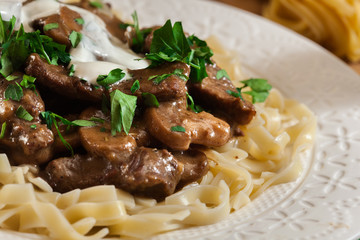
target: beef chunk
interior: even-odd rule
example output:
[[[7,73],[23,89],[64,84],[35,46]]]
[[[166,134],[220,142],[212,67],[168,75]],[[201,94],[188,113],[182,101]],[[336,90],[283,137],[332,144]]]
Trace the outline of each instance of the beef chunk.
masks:
[[[154,94],[159,101],[165,101],[183,97],[186,95],[187,90],[186,85],[186,81],[178,76],[173,74],[176,69],[180,69],[180,70],[184,76],[188,77],[190,72],[190,67],[186,64],[179,62],[173,63],[167,63],[157,67],[153,68],[149,68],[137,70],[130,70],[129,73],[133,75],[133,79],[131,81],[123,82],[116,83],[112,85],[112,89],[118,89],[127,94],[135,95],[141,98],[141,93],[149,93]],[[158,84],[155,83],[151,77],[164,75],[165,74],[172,74]],[[140,85],[140,89],[133,94],[130,90],[135,80],[139,80]]]
[[[236,92],[237,91],[235,87],[230,80],[224,77],[220,79],[216,79],[216,75],[220,68],[215,65],[207,65],[206,70],[207,68],[208,77],[204,78],[201,83],[194,83],[188,82],[188,86],[190,94],[194,99],[198,103],[210,109],[218,109],[228,115],[229,119],[239,124],[248,124],[252,119],[256,112],[254,107],[251,103],[244,101],[239,98],[232,96],[226,92],[228,90]]]
[[[0,146],[6,154],[8,154],[10,161],[14,164],[18,164],[29,163],[38,164],[46,162],[50,160],[53,154],[52,149],[52,145],[54,141],[54,137],[52,132],[45,125],[41,124],[40,113],[45,109],[44,104],[38,92],[28,89],[23,89],[23,96],[20,101],[10,100],[12,99],[6,100],[4,94],[9,84],[21,83],[22,79],[22,74],[13,74],[19,78],[10,82],[0,77],[0,122],[7,124],[3,138],[0,139]],[[21,105],[33,118],[32,122],[20,118],[16,115],[16,111]]]
[[[173,155],[166,150],[160,150],[142,147],[141,147],[136,150],[127,163],[121,166],[122,172],[114,176],[115,185],[120,188],[135,194],[161,199],[171,194],[175,191],[176,186],[180,179],[181,174],[183,170],[183,166],[177,162]]]
[[[88,187],[105,184],[113,184],[117,187],[125,190],[137,195],[155,198],[160,200],[174,192],[177,184],[179,182],[183,168],[182,164],[179,164],[167,150],[160,150],[140,147],[125,161],[109,161],[106,159],[94,156],[86,156],[76,155],[70,158],[62,158],[51,161],[46,168],[42,175],[55,190],[59,192],[66,192],[78,188],[82,189]]]
[[[68,75],[68,71],[62,66],[54,65],[49,64],[44,60],[37,54],[31,54],[27,61],[25,70],[26,74],[30,75],[37,78],[37,82],[43,86],[52,90],[64,96],[74,99],[79,99],[97,102],[101,100],[104,93],[104,88],[98,88],[96,89],[87,82],[80,79],[76,77],[72,77]]]
[[[38,19],[33,22],[33,27],[42,31],[46,25],[54,23],[58,24],[58,27],[43,32],[48,36],[55,40],[55,42],[66,45],[69,49],[71,47],[71,43],[69,37],[72,31],[80,32],[82,28],[82,25],[78,24],[75,19],[81,18],[81,15],[74,11],[66,7],[61,7],[59,14],[55,14],[50,16]]]
[[[186,185],[199,179],[205,175],[208,172],[209,168],[208,160],[206,156],[203,152],[194,149],[190,149],[190,150],[183,152],[177,152],[173,153],[173,154],[177,161],[183,164],[184,168],[184,170],[181,176],[181,178],[177,188],[180,188]]]
[[[106,184],[108,176],[113,169],[111,162],[104,159],[92,156],[74,155],[73,157],[69,157],[56,159],[51,161],[47,166],[44,172],[41,173],[41,175],[52,187],[56,191],[62,193],[70,191],[78,188],[82,189],[93,186]]]
[[[182,151],[188,149],[191,143],[212,147],[213,146],[220,146],[226,143],[230,137],[230,126],[225,122],[206,112],[195,113],[186,109],[186,104],[185,100],[176,100],[178,101],[162,102],[158,108],[148,108],[145,112],[145,119],[147,128],[151,135],[172,149]],[[185,130],[185,132],[174,131],[172,128],[177,126],[182,126]]]

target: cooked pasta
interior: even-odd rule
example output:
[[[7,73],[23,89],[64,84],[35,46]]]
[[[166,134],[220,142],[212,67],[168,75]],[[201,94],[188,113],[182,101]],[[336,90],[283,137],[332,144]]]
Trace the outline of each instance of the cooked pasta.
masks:
[[[360,2],[356,0],[320,0],[316,1],[310,0],[272,0],[265,9],[263,15],[268,18],[294,30],[295,31],[321,44],[338,56],[346,58],[351,61],[356,61],[360,60]]]
[[[110,236],[142,238],[168,231],[189,227],[215,223],[225,218],[232,212],[238,210],[273,185],[291,181],[297,178],[302,169],[301,158],[303,152],[311,150],[313,144],[316,127],[316,119],[313,113],[305,106],[293,100],[288,100],[277,90],[273,88],[266,102],[255,104],[257,113],[252,122],[242,128],[244,136],[234,138],[224,146],[204,151],[211,161],[210,172],[199,181],[190,185],[168,197],[162,202],[133,196],[111,185],[97,186],[82,190],[78,189],[62,194],[53,191],[47,182],[37,176],[38,169],[30,165],[10,166],[5,154],[0,154],[0,228],[17,231],[45,235],[55,239],[97,239]],[[219,65],[227,66],[232,79],[242,79],[237,58],[222,47],[214,37],[208,40],[215,53],[215,59]]]

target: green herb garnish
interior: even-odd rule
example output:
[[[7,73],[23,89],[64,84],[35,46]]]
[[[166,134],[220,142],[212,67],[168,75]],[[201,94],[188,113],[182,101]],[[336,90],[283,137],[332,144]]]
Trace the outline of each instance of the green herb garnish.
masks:
[[[140,85],[139,80],[135,80],[130,90],[133,94],[134,93],[138,90],[140,89]]]
[[[171,126],[171,131],[174,132],[186,132],[185,128],[181,126],[173,126],[172,128]]]
[[[76,48],[80,42],[82,38],[82,34],[78,32],[74,31],[73,30],[69,36],[69,39],[71,43],[73,48]]]
[[[99,75],[96,81],[100,85],[106,87],[110,85],[119,81],[125,77],[125,73],[120,69],[118,68],[113,70],[107,75]]]
[[[23,96],[23,90],[21,86],[16,82],[15,84],[9,84],[5,91],[4,95],[6,99],[10,99],[16,101],[20,101]]]
[[[50,24],[46,24],[43,28],[44,33],[46,31],[52,30],[50,29],[55,29],[59,28],[59,24],[57,23],[48,23]]]
[[[202,107],[198,105],[195,105],[195,103],[191,95],[190,96],[188,92],[186,92],[187,100],[187,107],[191,109],[193,112],[198,113],[204,111]]]
[[[187,38],[184,33],[181,22],[176,22],[173,27],[169,19],[164,26],[154,31],[152,43],[150,49],[150,53],[144,57],[152,61],[150,67],[154,67],[164,62],[169,62],[180,61],[188,64],[191,66],[190,79],[194,82],[201,82],[203,78],[207,77],[206,67],[205,63],[212,64],[210,58],[213,54],[212,50],[207,46],[206,42],[193,35]]]
[[[36,79],[37,78],[31,77],[33,76],[25,75],[24,73],[22,81],[21,80],[20,85],[24,87],[25,88],[30,89],[34,91],[36,90],[36,87],[34,83]]]
[[[78,120],[70,121],[63,117],[50,111],[45,111],[47,112],[41,112],[40,115],[47,125],[48,129],[52,129],[53,124],[54,126],[60,139],[67,149],[70,150],[71,154],[74,155],[74,153],[72,147],[64,138],[61,133],[59,128],[58,121],[60,121],[60,122],[68,127],[68,130],[71,126],[88,127],[95,126],[96,124],[95,122],[86,120]]]
[[[20,105],[16,111],[16,116],[21,119],[28,121],[32,121],[33,119],[33,117],[29,114],[31,113],[28,113],[26,109]]]
[[[0,139],[4,138],[6,130],[7,123],[5,122],[3,122],[1,126],[0,137]]]
[[[130,130],[133,120],[135,113],[137,98],[136,96],[128,95],[118,90],[116,90],[110,93],[111,111],[111,132],[113,136],[116,135],[116,132],[122,132],[122,128],[127,135]]]
[[[95,8],[103,8],[103,4],[101,2],[95,1],[91,1],[89,2],[90,6],[91,6]]]
[[[82,18],[76,18],[75,21],[77,24],[82,25],[85,23],[84,19]]]
[[[143,93],[142,92],[142,97],[144,104],[148,107],[159,107],[159,103],[155,95],[147,92]]]
[[[69,69],[69,73],[67,74],[70,76],[74,76],[75,71],[75,67],[74,64],[72,64]]]
[[[239,97],[239,98],[243,99],[241,95],[242,93],[247,94],[252,96],[252,103],[260,102],[264,102],[268,96],[269,92],[272,88],[272,87],[268,82],[267,80],[263,79],[256,78],[252,78],[247,80],[241,81],[244,85],[243,87],[239,88],[237,88],[237,92],[235,92],[228,90],[226,92],[231,95],[235,97]],[[246,87],[250,87],[252,91],[241,92],[241,90]]]
[[[216,78],[220,80],[220,79],[225,78],[230,80],[230,78],[228,74],[225,69],[220,69],[222,70],[217,71]]]
[[[164,74],[160,75],[154,75],[149,77],[148,80],[152,80],[154,83],[158,85],[159,84],[163,81],[169,77],[173,75],[177,76],[181,79],[185,81],[189,80],[187,76],[183,74],[183,69],[175,69],[173,73]]]
[[[30,128],[35,129],[38,127],[36,126],[38,125],[34,124],[30,126]]]

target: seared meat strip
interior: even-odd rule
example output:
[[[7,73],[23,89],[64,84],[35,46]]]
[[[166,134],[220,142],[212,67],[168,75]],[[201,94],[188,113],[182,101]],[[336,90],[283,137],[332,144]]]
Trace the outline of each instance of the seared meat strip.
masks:
[[[205,175],[206,175],[209,169],[208,159],[204,153],[198,150],[192,149],[189,150],[184,152],[174,152],[173,154],[176,159],[179,162],[183,164],[184,168],[184,170],[181,176],[181,178],[177,188],[180,188],[186,185],[199,179]]]
[[[160,66],[153,68],[149,68],[137,70],[130,70],[129,73],[133,75],[133,81],[130,82],[130,87],[123,87],[120,81],[120,90],[126,93],[130,94],[130,89],[132,85],[135,80],[139,80],[140,85],[140,89],[133,94],[141,97],[141,94],[147,92],[155,95],[159,101],[165,101],[183,97],[186,96],[186,81],[175,74],[173,74],[175,70],[179,69],[184,76],[188,77],[190,73],[190,68],[187,64],[179,62],[175,62],[173,63],[166,63]],[[158,84],[153,81],[152,77],[161,76],[165,74],[172,74]],[[119,89],[115,83],[112,87],[114,89]]]
[[[69,37],[72,31],[80,32],[83,26],[75,21],[81,18],[80,14],[66,7],[61,7],[59,13],[46,17],[35,20],[32,25],[36,29],[38,29],[58,43],[66,45],[68,49],[71,47],[71,43]],[[44,26],[52,23],[56,23],[58,27],[50,29],[51,30],[44,31]]]
[[[237,91],[235,87],[230,80],[224,77],[220,79],[216,79],[216,75],[220,68],[215,64],[213,65],[208,65],[206,66],[208,77],[204,78],[201,83],[191,83],[191,81],[188,81],[188,86],[190,94],[196,102],[209,109],[218,109],[228,115],[231,120],[239,124],[248,124],[252,119],[256,112],[254,107],[250,102],[244,101],[239,98],[232,96],[226,92],[228,90],[236,92]]]
[[[38,164],[46,162],[50,160],[52,156],[52,144],[54,141],[54,134],[45,125],[41,124],[40,113],[45,110],[44,104],[38,92],[28,89],[23,89],[23,97],[18,101],[5,99],[5,91],[10,84],[20,83],[22,80],[22,74],[13,74],[18,76],[19,78],[10,82],[1,77],[0,78],[0,120],[1,124],[5,122],[7,124],[3,138],[0,139],[0,148],[3,148],[4,152],[8,154],[10,160],[15,164],[20,164],[27,163]],[[16,111],[21,106],[33,117],[32,121],[21,119],[16,115]]]
[[[147,128],[151,135],[173,150],[183,151],[188,149],[191,143],[198,144],[210,147],[215,146],[222,146],[230,139],[230,126],[224,121],[215,117],[209,113],[205,112],[195,113],[186,109],[186,99],[166,102],[162,102],[158,108],[153,107],[149,108],[145,111],[145,120]],[[175,131],[171,128],[179,126],[185,128],[185,132]]]
[[[174,192],[177,184],[179,182],[183,168],[167,150],[160,150],[140,147],[125,161],[109,161],[106,159],[94,156],[86,156],[76,155],[70,158],[62,158],[51,161],[44,171],[43,176],[54,189],[59,192],[66,192],[78,188],[83,188],[105,184],[113,184],[117,187],[138,195],[152,197],[160,200]]]
[[[52,90],[64,96],[69,97],[73,99],[79,99],[98,102],[101,101],[103,94],[105,93],[104,88],[95,88],[87,82],[80,79],[76,77],[69,76],[68,72],[69,71],[62,66],[49,64],[36,53],[30,55],[27,61],[25,70],[26,74],[30,75],[37,78],[37,82],[43,86]]]

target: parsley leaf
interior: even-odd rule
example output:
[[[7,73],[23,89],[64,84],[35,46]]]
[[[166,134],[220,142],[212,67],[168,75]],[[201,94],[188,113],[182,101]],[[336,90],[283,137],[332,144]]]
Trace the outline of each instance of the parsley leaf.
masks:
[[[77,24],[82,25],[85,23],[84,19],[82,18],[76,18],[75,21]]]
[[[183,74],[183,69],[175,69],[173,73],[164,74],[160,75],[154,75],[149,77],[148,80],[152,80],[154,83],[158,85],[159,84],[164,80],[169,77],[173,75],[175,75],[179,77],[181,79],[185,81],[189,80],[187,76]]]
[[[23,75],[23,79],[20,83],[20,85],[24,87],[24,88],[31,89],[35,91],[36,87],[34,83],[36,79],[36,78],[33,77],[25,74]]]
[[[91,6],[95,8],[103,8],[103,4],[101,2],[95,1],[91,1],[89,2],[90,6]]]
[[[236,92],[229,90],[225,91],[229,94],[235,97],[239,97],[243,100],[241,93],[247,94],[252,96],[252,103],[260,102],[264,102],[268,96],[269,92],[272,88],[272,87],[265,79],[253,78],[252,78],[247,80],[241,81],[244,85],[244,86],[240,88],[236,88],[238,92]],[[246,87],[250,87],[252,91],[241,92],[241,90]]]
[[[219,79],[225,78],[230,80],[230,78],[228,74],[225,69],[222,69],[218,71],[217,70],[216,79],[221,80]]]
[[[140,89],[140,85],[139,80],[135,80],[130,90],[131,90],[132,93],[134,93],[138,90]]]
[[[43,28],[44,33],[46,31],[52,30],[50,29],[55,29],[59,28],[59,24],[57,23],[48,23],[50,24],[46,24]]]
[[[36,124],[32,124],[30,127],[33,129],[36,129],[37,127],[37,125]]]
[[[93,121],[83,120],[78,120],[70,121],[63,117],[50,111],[44,111],[46,112],[41,112],[40,115],[47,125],[48,129],[51,129],[54,124],[54,126],[60,139],[65,146],[71,153],[74,156],[74,152],[71,145],[65,140],[60,131],[58,123],[58,120],[62,122],[63,124],[68,126],[68,127],[72,126],[87,127],[95,126],[97,124]]]
[[[82,38],[82,34],[76,31],[72,31],[70,35],[69,34],[69,39],[71,43],[73,48],[76,48],[80,42]]]
[[[142,97],[145,105],[148,107],[159,107],[159,103],[155,95],[147,92],[143,93],[142,92]]]
[[[74,64],[72,64],[69,69],[69,73],[67,74],[70,76],[74,76],[75,71],[75,67]]]
[[[6,130],[7,123],[5,122],[3,122],[1,126],[0,137],[0,139],[4,138]]]
[[[27,121],[32,121],[33,119],[33,117],[29,114],[31,113],[28,113],[26,109],[20,105],[16,111],[16,116],[21,119],[23,119]]]
[[[251,91],[249,91],[243,92],[252,96],[252,101],[253,103],[260,102],[264,102],[268,96],[269,95],[269,91],[273,88],[272,87],[265,79],[254,78],[252,78],[247,80],[241,81],[241,82],[246,85],[243,87],[249,86],[251,89]]]
[[[206,42],[193,35],[187,38],[184,33],[181,22],[176,22],[173,27],[169,19],[164,26],[154,31],[152,43],[150,49],[150,53],[146,54],[145,58],[152,61],[150,67],[154,67],[165,62],[169,62],[180,61],[188,64],[191,66],[190,79],[194,82],[201,82],[203,78],[207,77],[206,67],[206,63],[212,64],[210,57],[214,54],[208,46]]]
[[[173,126],[172,128],[171,126],[171,131],[174,132],[186,132],[185,128],[181,126]]]
[[[99,75],[96,81],[100,85],[106,87],[114,83],[119,81],[125,77],[125,73],[120,69],[118,68],[113,70],[107,75]]]
[[[23,96],[23,90],[19,84],[17,83],[15,84],[9,84],[5,91],[4,95],[6,99],[10,99],[16,101],[20,101]]]
[[[202,107],[198,105],[195,105],[195,103],[191,95],[187,92],[186,91],[187,101],[187,107],[190,108],[193,112],[198,113],[204,111]]]
[[[135,113],[137,98],[136,96],[128,95],[118,90],[116,90],[110,93],[111,111],[111,131],[112,135],[116,135],[116,132],[121,132],[122,128],[126,134],[128,134],[132,124]]]

